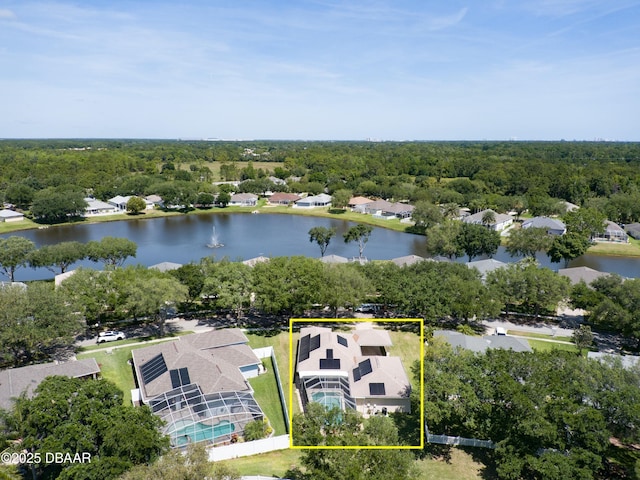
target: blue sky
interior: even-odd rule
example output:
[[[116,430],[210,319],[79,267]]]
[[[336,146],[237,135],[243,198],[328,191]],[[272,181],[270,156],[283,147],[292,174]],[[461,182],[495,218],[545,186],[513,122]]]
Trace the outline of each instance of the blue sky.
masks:
[[[640,0],[487,0],[479,2],[416,0],[274,0],[94,1],[0,0],[0,138],[47,137],[276,139],[489,140],[521,139],[542,140],[640,140]]]

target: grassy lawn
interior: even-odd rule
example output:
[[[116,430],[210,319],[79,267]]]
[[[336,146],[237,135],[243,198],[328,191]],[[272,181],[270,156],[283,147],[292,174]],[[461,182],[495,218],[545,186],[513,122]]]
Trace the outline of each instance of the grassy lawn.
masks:
[[[567,342],[573,344],[573,340],[572,337],[560,336],[555,336],[543,334],[518,331],[508,330],[507,333],[513,336],[520,336],[530,338],[534,338],[547,339]]]
[[[249,340],[249,345],[253,348],[257,348],[269,346],[273,346],[275,353],[281,380],[284,390],[287,407],[291,414],[291,405],[289,405],[289,336],[288,331],[281,331],[281,332],[269,332],[262,335],[254,333],[247,332],[247,336]],[[294,401],[293,413],[299,412],[297,405]],[[294,342],[297,341],[298,334],[294,334]]]
[[[254,397],[269,420],[271,425],[275,432],[275,435],[286,435],[285,420],[284,414],[281,407],[279,394],[271,359],[266,357],[262,361],[268,373],[249,379],[250,384],[254,390]],[[285,390],[285,399],[287,393]]]
[[[300,458],[301,454],[299,450],[286,449],[259,455],[244,457],[226,461],[226,463],[236,470],[242,475],[249,476],[257,476],[258,475],[280,477],[293,466],[300,465]]]
[[[418,477],[424,480],[475,480],[493,478],[492,476],[484,475],[485,465],[473,459],[471,455],[463,450],[456,448],[452,448],[450,462],[443,459],[433,459],[427,458],[415,462],[420,474]]]
[[[90,352],[78,354],[78,359],[89,358],[95,358],[101,370],[102,377],[116,384],[124,393],[124,405],[131,405],[131,389],[135,389],[135,385],[132,368],[127,362],[131,359],[131,351],[136,348],[139,348],[143,345],[134,345],[132,346],[122,347],[112,350],[110,354],[105,351],[94,352]]]
[[[407,374],[414,388],[419,388],[419,383],[416,383],[411,372],[411,367],[416,360],[420,360],[420,335],[412,332],[389,331],[393,343],[393,347],[389,347],[388,351],[391,356],[399,356]]]
[[[529,345],[535,350],[542,351],[559,350],[572,352],[577,354],[579,349],[573,344],[548,342],[540,340],[528,339]],[[586,351],[582,353],[586,356]]]
[[[427,459],[416,461],[415,465],[419,473],[419,478],[426,480],[477,480],[491,477],[483,476],[485,465],[473,459],[471,455],[460,449],[453,448],[451,452],[451,458],[449,462],[443,460]],[[267,475],[279,477],[293,466],[300,466],[301,451],[297,450],[282,450],[266,454],[240,458],[227,461],[227,463],[242,475]]]
[[[597,242],[588,249],[587,253],[592,254],[635,257],[640,255],[640,246],[637,241],[632,240],[627,244],[619,243]]]

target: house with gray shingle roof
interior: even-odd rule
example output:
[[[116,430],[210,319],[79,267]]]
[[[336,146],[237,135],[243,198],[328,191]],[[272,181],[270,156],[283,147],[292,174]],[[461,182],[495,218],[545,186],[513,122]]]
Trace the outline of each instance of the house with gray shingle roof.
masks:
[[[182,447],[190,443],[204,442],[214,444],[229,441],[234,434],[241,435],[247,422],[265,417],[253,396],[253,391],[247,380],[258,375],[263,369],[260,361],[248,344],[248,338],[238,329],[223,329],[180,337],[174,341],[153,345],[132,351],[133,362],[141,401],[166,423],[162,431],[170,437],[172,446]]]
[[[573,267],[561,269],[558,270],[558,275],[563,276],[568,278],[573,286],[583,281],[588,285],[598,278],[610,275],[609,273],[603,272],[598,271],[589,267]]]
[[[301,328],[297,351],[295,381],[304,406],[311,402],[319,403],[328,408],[354,409],[366,416],[378,413],[410,412],[410,400],[411,384],[399,357],[388,356],[386,348],[392,345],[391,338],[386,330],[374,329],[357,329],[351,332],[333,331],[329,328],[312,326]]]
[[[564,235],[566,232],[566,225],[559,220],[543,216],[539,216],[541,217],[536,217],[526,220],[522,223],[522,229],[535,228],[544,228],[549,235]]]
[[[72,378],[97,378],[100,372],[100,369],[94,357],[80,360],[74,360],[62,363],[49,363],[33,365],[17,368],[12,368],[0,371],[0,408],[7,410],[13,406],[13,400],[24,393],[30,398],[39,384],[47,377],[52,376],[64,376]]]

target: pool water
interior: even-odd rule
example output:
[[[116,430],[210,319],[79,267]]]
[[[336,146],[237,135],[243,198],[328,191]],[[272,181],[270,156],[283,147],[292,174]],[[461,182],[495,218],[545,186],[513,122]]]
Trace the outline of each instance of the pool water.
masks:
[[[329,410],[335,407],[342,410],[342,399],[340,394],[336,393],[317,392],[312,394],[312,401],[319,403]]]
[[[195,443],[203,441],[212,441],[219,437],[232,433],[235,429],[235,425],[225,420],[213,426],[204,424],[199,422],[188,425],[181,429],[177,430],[174,434],[174,438],[176,438],[176,444],[182,446],[191,443]]]

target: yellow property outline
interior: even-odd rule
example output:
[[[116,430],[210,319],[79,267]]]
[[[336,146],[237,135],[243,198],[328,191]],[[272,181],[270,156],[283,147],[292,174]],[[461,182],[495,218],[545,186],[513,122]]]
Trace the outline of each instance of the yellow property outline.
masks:
[[[420,318],[383,319],[367,318],[352,318],[346,319],[324,318],[290,318],[289,325],[289,406],[289,448],[293,449],[344,450],[369,449],[388,449],[392,450],[405,449],[424,449],[424,330],[424,320]],[[373,446],[298,446],[293,444],[293,420],[294,382],[294,368],[295,362],[293,340],[293,327],[295,323],[315,323],[313,322],[336,323],[352,323],[356,322],[385,323],[393,322],[400,323],[406,323],[419,322],[420,326],[420,441],[420,445]]]

